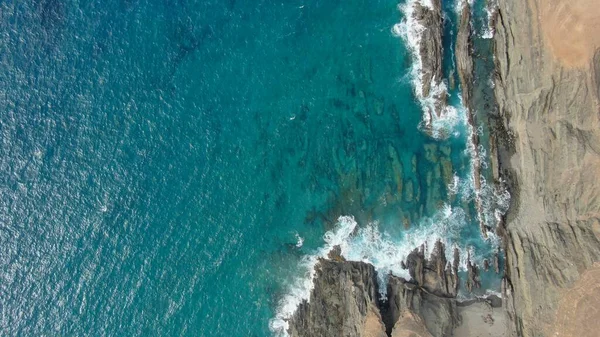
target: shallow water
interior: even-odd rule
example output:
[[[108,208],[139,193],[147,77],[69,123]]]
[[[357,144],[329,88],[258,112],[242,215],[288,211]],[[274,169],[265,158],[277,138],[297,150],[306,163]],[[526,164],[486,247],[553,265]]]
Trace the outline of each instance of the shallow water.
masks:
[[[201,1],[167,0],[75,1],[45,0],[0,2],[0,170],[0,328],[9,335],[118,335],[269,336],[269,325],[294,281],[302,276],[301,260],[324,245],[323,234],[336,228],[338,216],[352,215],[361,229],[370,228],[401,247],[410,233],[434,231],[434,221],[449,208],[463,215],[448,240],[464,247],[473,246],[481,259],[495,248],[481,240],[468,186],[470,163],[464,126],[459,122],[448,139],[435,140],[419,129],[421,110],[414,98],[409,71],[413,61],[404,41],[393,34],[391,28],[403,18],[395,0],[319,1]],[[448,187],[456,177],[465,184],[464,191],[454,195]],[[352,247],[371,247],[357,234]]]

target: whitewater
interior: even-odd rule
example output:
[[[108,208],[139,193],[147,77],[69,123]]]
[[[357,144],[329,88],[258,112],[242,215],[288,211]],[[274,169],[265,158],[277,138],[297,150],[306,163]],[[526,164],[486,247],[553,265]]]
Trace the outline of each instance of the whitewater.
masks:
[[[428,0],[409,0],[397,6],[404,19],[390,28],[391,34],[402,39],[413,57],[409,75],[415,97],[423,112],[420,128],[429,131],[430,136],[436,139],[451,137],[465,141],[465,155],[470,158],[469,170],[460,176],[455,171],[451,182],[447,187],[450,194],[459,198],[464,204],[477,203],[476,221],[469,218],[469,210],[460,206],[444,203],[434,216],[420,219],[417,223],[411,223],[409,228],[400,235],[393,236],[381,229],[379,222],[359,223],[350,215],[340,217],[332,230],[326,232],[323,237],[323,244],[314,254],[306,255],[298,267],[301,271],[293,283],[288,285],[286,293],[279,301],[275,317],[270,320],[269,326],[274,335],[283,337],[288,336],[288,321],[303,301],[309,301],[315,275],[315,267],[320,259],[325,259],[336,246],[340,247],[342,257],[350,261],[359,261],[372,264],[377,272],[381,299],[385,299],[387,275],[391,274],[411,280],[408,270],[401,268],[407,256],[416,249],[424,247],[426,258],[430,256],[437,241],[444,243],[446,256],[452,256],[454,250],[458,249],[460,253],[459,273],[467,271],[467,259],[478,266],[499,250],[500,240],[493,230],[487,230],[484,237],[479,237],[482,243],[477,247],[461,238],[462,231],[476,222],[482,222],[490,229],[495,228],[508,208],[510,195],[501,182],[497,184],[490,184],[483,172],[488,169],[488,156],[485,146],[472,143],[473,133],[483,134],[481,127],[476,128],[468,123],[467,110],[458,91],[454,103],[445,106],[440,116],[428,113],[435,106],[436,98],[441,95],[450,97],[446,78],[433,86],[426,97],[423,93],[423,68],[420,52],[424,28],[414,16],[415,6],[433,7]],[[492,32],[488,25],[479,36],[488,40]],[[459,13],[465,0],[455,2],[454,14]],[[492,3],[486,9],[488,23],[494,7]],[[479,174],[480,186],[475,188],[475,174]],[[497,293],[497,289],[484,289],[485,293]],[[478,296],[460,293],[460,297]]]

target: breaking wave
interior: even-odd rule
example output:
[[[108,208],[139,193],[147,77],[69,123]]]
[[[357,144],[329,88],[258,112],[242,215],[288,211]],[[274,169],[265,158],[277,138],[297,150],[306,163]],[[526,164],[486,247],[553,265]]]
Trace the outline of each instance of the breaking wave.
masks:
[[[398,8],[404,15],[404,19],[399,23],[393,26],[392,31],[394,35],[402,38],[406,44],[411,53],[413,61],[410,71],[410,76],[414,91],[423,111],[422,118],[422,123],[424,127],[430,130],[434,138],[441,138],[447,135],[447,131],[453,129],[461,120],[460,114],[455,107],[448,105],[444,106],[439,116],[431,111],[435,111],[440,98],[445,98],[448,94],[447,85],[445,79],[432,78],[429,93],[425,96],[423,88],[423,63],[420,51],[424,32],[426,28],[417,20],[415,13],[415,8],[420,5],[424,7],[433,8],[432,2],[425,0],[410,0],[403,4],[399,5]]]
[[[378,223],[370,223],[360,228],[353,217],[345,216],[339,218],[334,229],[324,234],[324,244],[314,254],[305,256],[302,261],[301,266],[302,274],[288,288],[286,294],[280,301],[275,316],[269,323],[270,330],[277,336],[288,336],[289,321],[301,303],[310,300],[310,293],[314,286],[315,268],[320,258],[326,258],[329,253],[335,246],[339,246],[341,250],[341,256],[350,261],[359,261],[372,264],[377,272],[381,295],[385,298],[386,284],[386,276],[391,274],[410,280],[408,270],[402,269],[402,263],[412,251],[424,245],[426,257],[432,253],[436,241],[440,240],[445,244],[447,256],[452,256],[454,248],[461,250],[460,270],[466,270],[467,264],[467,252],[475,263],[481,264],[486,253],[478,254],[473,246],[460,246],[460,230],[469,223],[465,211],[461,208],[445,205],[438,213],[431,218],[424,219],[397,238],[391,237],[388,233],[380,231]]]
[[[459,270],[466,271],[468,255],[476,265],[482,265],[484,258],[497,249],[500,243],[499,238],[492,231],[488,231],[487,241],[490,247],[480,249],[486,251],[477,251],[473,245],[461,245],[461,230],[472,223],[464,209],[445,204],[433,217],[421,219],[398,237],[393,237],[386,232],[380,230],[378,222],[359,225],[352,216],[343,216],[339,218],[334,229],[325,233],[323,237],[324,244],[311,255],[307,255],[302,259],[299,276],[289,285],[285,295],[280,299],[275,316],[269,323],[270,330],[277,336],[288,336],[289,321],[303,301],[309,301],[316,273],[315,268],[320,258],[325,258],[335,246],[339,246],[343,257],[350,261],[359,261],[372,264],[377,272],[381,295],[385,296],[387,275],[392,274],[407,279],[411,279],[408,270],[402,268],[402,263],[412,251],[424,245],[426,256],[430,256],[438,240],[442,241],[446,248],[446,256],[452,256],[455,248],[459,248],[460,254]],[[404,40],[412,54],[413,62],[409,75],[417,98],[423,111],[423,122],[434,138],[440,138],[456,131],[458,125],[465,127],[466,151],[471,163],[470,172],[463,178],[455,174],[448,188],[449,194],[458,196],[465,202],[479,200],[481,206],[477,216],[490,228],[494,228],[508,209],[510,195],[502,182],[489,184],[484,176],[477,167],[485,168],[487,156],[485,149],[473,143],[473,134],[482,132],[470,125],[467,120],[468,112],[459,96],[460,103],[455,107],[448,104],[441,115],[430,114],[438,98],[448,93],[445,80],[433,79],[430,93],[425,97],[423,93],[423,72],[420,51],[423,33],[425,29],[414,16],[415,6],[419,5],[434,8],[429,0],[409,0],[399,7],[405,18],[392,28],[392,32]],[[475,174],[479,175],[479,188],[475,187]],[[491,6],[488,10],[488,21],[491,20],[492,11]],[[298,238],[299,245],[303,242]]]

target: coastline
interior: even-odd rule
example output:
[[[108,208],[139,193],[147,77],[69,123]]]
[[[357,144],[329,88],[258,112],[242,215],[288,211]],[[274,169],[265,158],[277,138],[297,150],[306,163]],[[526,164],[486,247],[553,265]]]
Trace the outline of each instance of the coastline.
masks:
[[[422,248],[410,254],[405,265],[411,277],[406,279],[390,275],[386,300],[382,302],[371,295],[361,295],[358,302],[368,304],[354,308],[352,289],[367,289],[367,294],[377,294],[377,282],[364,281],[376,277],[376,270],[355,272],[351,266],[344,275],[361,275],[362,281],[343,276],[344,283],[338,289],[339,269],[331,274],[319,270],[322,279],[311,292],[311,301],[305,302],[292,320],[291,336],[316,336],[342,322],[352,322],[352,328],[343,332],[343,336],[518,336],[593,336],[600,323],[600,313],[594,311],[594,299],[600,299],[600,263],[600,188],[596,182],[600,160],[600,41],[593,40],[584,50],[576,49],[577,59],[556,50],[556,40],[565,32],[548,32],[548,22],[566,14],[565,22],[575,22],[581,14],[577,4],[585,4],[587,0],[577,0],[574,5],[547,6],[537,1],[497,0],[490,14],[494,62],[493,93],[496,107],[477,122],[472,107],[473,60],[469,5],[465,1],[460,12],[461,21],[456,49],[457,68],[470,127],[482,122],[489,127],[490,163],[494,186],[507,186],[511,196],[509,211],[498,217],[494,233],[500,238],[504,261],[501,300],[491,296],[464,302],[457,299],[458,280],[455,257],[447,262],[443,249],[435,249],[431,256],[425,257]],[[580,23],[583,37],[597,26],[589,23],[590,17],[600,19],[600,9],[595,14],[586,13]],[[467,288],[478,283],[478,268],[468,261]],[[319,262],[324,265],[354,263],[331,256]],[[479,155],[475,152],[474,183],[478,195]],[[336,322],[321,320],[330,311],[335,311]],[[470,139],[476,149],[481,141],[474,131]],[[332,288],[338,299],[323,295],[325,288]],[[492,230],[481,221],[482,236]],[[431,121],[432,114],[425,109],[424,122]],[[582,38],[576,36],[565,44],[580,43]],[[435,293],[432,288],[446,290]],[[482,213],[478,202],[477,212]]]
[[[600,19],[600,11],[584,1],[561,2],[550,5],[534,0],[523,2],[512,0],[501,0],[498,4],[495,21],[495,58],[496,62],[495,89],[499,112],[494,121],[498,146],[498,163],[500,175],[508,182],[512,195],[510,209],[501,227],[506,261],[506,271],[503,287],[510,336],[537,336],[566,335],[593,336],[599,315],[590,311],[589,299],[597,296],[598,281],[586,281],[581,276],[594,270],[594,263],[600,259],[600,210],[596,199],[600,192],[596,182],[600,160],[600,144],[598,96],[599,71],[597,41],[584,39],[586,54],[574,49],[574,55],[563,54],[569,47],[582,42],[582,38],[594,32],[595,24],[590,25],[590,17]],[[573,291],[588,292],[589,298],[580,297],[574,302],[565,300]],[[556,53],[556,44],[561,38],[564,50]],[[576,28],[565,38],[564,31],[576,23]],[[549,30],[550,21],[557,26]],[[584,319],[580,318],[587,311]]]
[[[388,274],[387,297],[382,299],[380,296],[377,272],[371,263],[347,261],[341,256],[339,247],[334,248],[327,258],[321,258],[315,267],[316,272],[315,283],[308,301],[303,302],[290,320],[288,333],[290,337],[313,336],[415,337],[449,336],[454,335],[467,337],[482,335],[496,337],[504,336],[505,319],[503,314],[501,298],[496,293],[465,300],[457,299],[459,281],[456,272],[459,258],[457,249],[452,259],[447,260],[443,244],[438,240],[431,255],[426,258],[424,245],[416,249],[408,256],[405,266],[411,276],[409,279]]]
[[[312,288],[302,296],[295,310],[289,310],[270,323],[273,331],[282,336],[402,336],[410,332],[422,336],[448,336],[457,333],[468,336],[472,333],[484,333],[489,336],[502,336],[505,329],[500,299],[493,294],[479,298],[475,296],[481,286],[483,272],[500,274],[499,252],[483,260],[476,261],[470,247],[462,251],[452,245],[446,250],[442,233],[434,233],[435,239],[418,242],[397,261],[392,275],[392,269],[375,268],[363,258],[344,261],[346,249],[338,247],[334,255],[320,256],[311,275]],[[403,23],[395,26],[392,32],[403,37],[412,50],[414,63],[412,71],[415,94],[423,109],[423,131],[434,138],[444,136],[446,120],[456,118],[449,112],[457,108],[447,103],[446,81],[442,73],[443,55],[442,49],[444,17],[440,0],[426,2],[415,0],[400,7],[405,16]],[[453,47],[458,65],[456,69],[461,84],[460,105],[463,113],[467,150],[471,160],[468,180],[480,236],[488,241],[495,236],[496,218],[487,216],[490,209],[483,210],[482,190],[488,183],[483,171],[480,135],[475,112],[483,102],[474,102],[472,93],[480,88],[474,85],[473,28],[471,17],[472,5],[466,1],[461,1],[456,9],[458,18],[457,41]],[[490,192],[494,193],[496,182],[490,181]],[[459,288],[470,299],[459,298]],[[438,96],[436,87],[443,89]],[[488,86],[488,81],[477,84]],[[373,294],[385,295],[383,299]],[[452,255],[452,259],[446,259],[446,255]]]

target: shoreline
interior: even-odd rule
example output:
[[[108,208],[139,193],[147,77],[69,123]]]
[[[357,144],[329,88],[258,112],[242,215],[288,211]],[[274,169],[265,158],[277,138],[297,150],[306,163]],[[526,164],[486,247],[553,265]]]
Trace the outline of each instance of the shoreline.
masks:
[[[538,13],[537,0],[497,0],[489,11],[489,28],[492,34],[494,108],[477,122],[472,105],[473,79],[473,52],[471,23],[461,22],[456,49],[457,67],[470,127],[484,122],[489,129],[490,163],[494,187],[510,192],[510,204],[506,213],[496,216],[496,227],[490,227],[480,219],[481,234],[494,233],[499,237],[504,260],[500,299],[491,296],[486,299],[461,301],[456,298],[459,280],[455,265],[457,257],[447,262],[443,248],[425,259],[422,248],[411,253],[403,267],[409,270],[410,279],[389,275],[388,300],[382,303],[373,296],[361,295],[368,305],[355,307],[349,300],[355,296],[351,289],[367,289],[364,271],[358,274],[364,279],[358,282],[350,267],[342,285],[336,283],[341,273],[334,268],[334,276],[319,272],[330,281],[318,281],[311,293],[312,301],[304,302],[292,319],[291,336],[322,336],[335,323],[319,321],[329,309],[340,322],[352,321],[354,332],[343,336],[407,336],[412,333],[418,336],[442,336],[453,334],[464,336],[539,336],[564,335],[593,336],[600,324],[600,312],[585,316],[594,309],[588,298],[600,298],[600,280],[594,277],[600,269],[600,195],[597,179],[600,158],[600,48],[589,54],[584,66],[576,66],[553,50],[544,27],[546,18]],[[479,269],[467,261],[467,288],[478,285]],[[470,5],[465,0],[459,16],[470,18]],[[476,193],[479,171],[477,152],[473,172]],[[481,140],[474,131],[468,138],[476,148]],[[341,297],[319,297],[327,287],[331,293]],[[343,259],[320,263],[355,264]],[[424,120],[432,116],[424,105]],[[377,277],[374,268],[366,277]],[[483,213],[478,202],[477,213]],[[600,10],[596,14],[600,21]]]
[[[505,321],[502,309],[502,299],[496,294],[489,294],[465,300],[457,299],[459,281],[456,271],[459,258],[456,251],[451,261],[446,259],[444,245],[438,240],[430,257],[425,255],[424,245],[416,249],[409,255],[404,266],[410,274],[409,279],[388,274],[387,298],[381,299],[378,279],[379,275],[372,264],[346,260],[341,256],[339,247],[335,247],[327,258],[321,258],[315,267],[315,284],[308,301],[303,302],[290,320],[288,333],[290,337],[309,336],[369,336],[384,337],[419,336],[423,337],[456,335],[466,337],[479,335],[483,333],[487,336],[498,337],[503,336]]]
[[[303,298],[296,310],[283,317],[278,327],[281,335],[302,336],[332,335],[332,329],[343,322],[351,322],[356,332],[368,325],[370,331],[380,330],[377,326],[385,326],[385,333],[380,336],[397,336],[393,331],[407,317],[410,326],[422,322],[420,331],[430,331],[435,337],[453,334],[455,329],[462,329],[460,333],[467,336],[469,331],[484,331],[491,336],[502,336],[504,321],[498,308],[501,303],[498,297],[494,302],[496,310],[484,317],[476,315],[485,307],[485,300],[473,300],[477,297],[463,301],[457,298],[459,289],[459,266],[461,262],[459,250],[455,248],[452,262],[446,260],[444,244],[438,240],[432,252],[419,242],[413,253],[408,254],[405,261],[397,262],[410,274],[399,278],[404,272],[385,275],[390,279],[386,283],[388,301],[380,302],[368,294],[349,294],[348,288],[365,288],[364,278],[381,278],[373,265],[362,262],[342,261],[351,267],[331,266],[343,259],[340,248],[336,258],[320,259],[311,278],[314,283],[307,298]],[[446,91],[438,98],[431,96],[436,87],[446,86],[442,76],[442,9],[439,0],[425,6],[420,0],[410,1],[401,8],[404,14],[410,16],[392,30],[398,35],[403,35],[413,52],[414,64],[412,68],[416,97],[421,103],[426,132],[436,139],[438,123],[447,116],[440,112],[455,108],[446,103]],[[474,8],[466,1],[460,1],[458,12],[458,39],[454,47],[458,65],[456,70],[460,79],[465,114],[466,140],[471,159],[470,180],[480,235],[485,239],[494,234],[495,218],[487,219],[482,199],[482,187],[490,183],[494,192],[496,182],[488,183],[483,176],[481,165],[480,141],[475,113],[475,108],[472,97],[474,74],[471,12]],[[463,254],[465,276],[463,281],[468,295],[481,286],[481,267],[486,273],[493,263],[493,272],[500,273],[498,251],[491,260],[480,261],[478,266],[472,259],[471,252],[467,249]],[[340,290],[334,280],[348,278],[347,268],[358,268],[361,280],[354,280],[352,285],[342,284]],[[362,302],[368,297],[372,303],[367,307],[355,308],[352,302],[347,303],[345,298],[358,296],[356,300]],[[327,312],[334,312],[335,322],[323,321],[323,316],[328,316]],[[328,272],[322,271],[320,265],[325,265]],[[376,320],[372,316],[373,311],[379,316]],[[331,302],[331,306],[323,305],[324,301]]]

